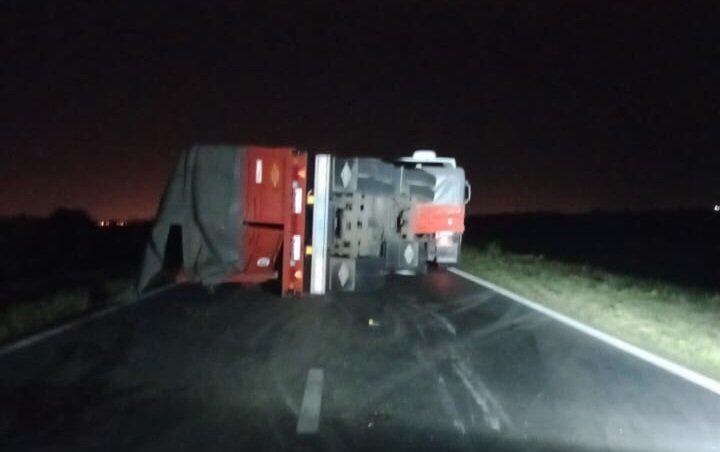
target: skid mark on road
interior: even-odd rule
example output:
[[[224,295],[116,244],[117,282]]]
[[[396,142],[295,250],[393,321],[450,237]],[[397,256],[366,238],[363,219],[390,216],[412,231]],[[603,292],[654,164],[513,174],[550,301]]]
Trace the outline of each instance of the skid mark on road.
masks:
[[[421,349],[417,349],[415,353],[416,358],[424,370],[432,374],[437,380],[437,389],[444,412],[453,420],[453,427],[464,436],[467,432],[467,428],[458,409],[454,399],[451,395],[444,377],[440,372],[435,364],[428,361]]]
[[[416,319],[413,323],[419,339],[424,343],[422,353],[423,359],[413,365],[407,366],[386,376],[373,394],[368,396],[363,402],[361,406],[368,406],[391,393],[397,388],[421,374],[433,366],[437,366],[439,362],[449,359],[456,349],[461,349],[465,347],[472,347],[474,341],[485,340],[493,334],[513,326],[518,318],[499,321],[494,323],[491,328],[475,331],[458,340],[455,336],[444,336],[449,340],[453,340],[452,345],[446,341],[433,345],[425,343],[433,336],[427,333],[423,321]],[[525,315],[518,319],[523,323]]]
[[[463,302],[458,303],[460,306],[451,311],[445,314],[450,317],[456,316],[475,309],[486,304],[493,298],[498,295],[491,291],[489,291],[478,296],[478,295],[471,297],[465,297],[467,298],[473,300],[467,303]]]
[[[444,411],[453,419],[453,427],[459,431],[463,436],[468,432],[464,422],[461,419],[461,417],[454,400],[448,390],[445,380],[442,376],[438,376],[438,390]]]
[[[452,368],[454,372],[460,379],[465,387],[471,395],[476,404],[480,407],[487,422],[490,428],[496,431],[500,430],[501,426],[499,410],[497,402],[493,399],[491,393],[479,379],[475,379],[469,371],[463,364],[453,363]]]
[[[456,336],[457,332],[456,328],[453,323],[449,321],[446,317],[432,311],[428,311],[430,315],[440,322],[445,328],[452,336]]]

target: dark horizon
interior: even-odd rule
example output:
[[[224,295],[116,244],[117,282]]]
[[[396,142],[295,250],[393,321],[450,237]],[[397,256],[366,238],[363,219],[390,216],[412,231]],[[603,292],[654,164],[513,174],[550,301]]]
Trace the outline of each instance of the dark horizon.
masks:
[[[61,206],[84,209],[97,218],[149,218],[154,214],[164,187],[181,152],[195,143],[291,144],[311,150],[394,158],[424,147],[458,158],[474,187],[470,213],[555,211],[712,209],[720,200],[717,118],[720,70],[717,62],[718,4],[673,6],[641,3],[579,6],[460,2],[452,5],[406,3],[343,5],[328,2],[300,5],[281,2],[201,5],[124,4],[115,7],[74,2],[53,3],[4,2],[0,21],[7,37],[0,45],[4,62],[0,86],[4,107],[0,114],[0,178],[3,182],[0,216],[17,214],[46,215]]]

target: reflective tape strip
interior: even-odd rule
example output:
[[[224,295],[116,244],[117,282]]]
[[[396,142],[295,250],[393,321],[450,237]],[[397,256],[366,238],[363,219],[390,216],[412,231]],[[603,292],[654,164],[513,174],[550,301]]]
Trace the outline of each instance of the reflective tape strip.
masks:
[[[295,234],[297,235],[293,235],[292,240],[292,260],[295,262],[300,261],[302,256],[301,253],[301,239],[300,235]]]
[[[258,184],[262,183],[262,174],[263,166],[262,159],[257,159],[256,161],[255,176],[255,180],[256,184]]]
[[[315,164],[314,189],[313,190],[315,199],[313,213],[312,245],[313,249],[311,266],[310,294],[324,294],[326,290],[327,276],[327,255],[329,235],[329,198],[332,157],[327,154],[316,155]]]
[[[297,187],[295,188],[294,189],[294,206],[293,211],[296,215],[302,213],[303,197],[303,193],[302,188],[298,187]]]

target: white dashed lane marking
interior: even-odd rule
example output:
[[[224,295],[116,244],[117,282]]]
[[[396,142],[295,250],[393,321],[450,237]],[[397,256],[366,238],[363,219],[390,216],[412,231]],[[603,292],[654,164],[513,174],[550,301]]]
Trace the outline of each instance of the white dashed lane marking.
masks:
[[[324,373],[323,369],[309,369],[303,399],[298,419],[297,430],[297,434],[312,434],[318,432],[319,426],[324,378]]]

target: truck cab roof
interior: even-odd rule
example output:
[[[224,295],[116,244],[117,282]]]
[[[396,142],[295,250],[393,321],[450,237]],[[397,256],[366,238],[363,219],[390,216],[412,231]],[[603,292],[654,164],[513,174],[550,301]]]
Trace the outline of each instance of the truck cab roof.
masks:
[[[456,159],[449,157],[437,157],[435,150],[416,150],[411,157],[400,157],[397,162],[415,164],[420,167],[424,166],[440,166],[454,168],[456,167]]]

